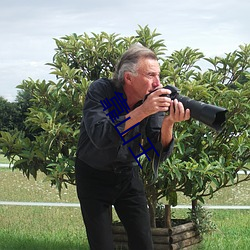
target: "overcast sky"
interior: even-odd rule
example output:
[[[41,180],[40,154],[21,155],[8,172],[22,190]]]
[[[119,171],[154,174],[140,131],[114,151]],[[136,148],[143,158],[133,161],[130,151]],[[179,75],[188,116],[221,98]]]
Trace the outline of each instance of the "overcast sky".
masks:
[[[29,77],[35,80],[49,79],[56,80],[50,74],[50,66],[46,66],[46,62],[52,62],[55,46],[53,38],[57,38],[74,33],[80,34],[93,32],[98,33],[102,31],[109,33],[116,33],[126,36],[135,35],[135,31],[139,25],[143,26],[148,25],[151,30],[155,29],[162,34],[161,38],[165,40],[168,49],[167,54],[186,47],[198,48],[207,56],[221,55],[238,49],[239,45],[250,42],[250,12],[250,0],[171,0],[126,0],[122,1],[114,0],[37,0],[1,0],[0,5],[0,96],[13,102],[17,93],[16,86]]]

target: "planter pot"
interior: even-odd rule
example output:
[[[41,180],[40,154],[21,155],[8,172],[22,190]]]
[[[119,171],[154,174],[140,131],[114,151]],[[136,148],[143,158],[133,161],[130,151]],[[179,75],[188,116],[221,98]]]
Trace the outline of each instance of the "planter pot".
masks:
[[[194,223],[192,222],[186,222],[183,224],[177,225],[170,228],[152,228],[152,234],[154,246],[154,250],[166,250],[189,249],[193,249],[201,241],[201,237],[198,232]],[[117,250],[128,250],[127,239],[127,235],[125,230],[123,226],[116,224],[118,225],[113,225],[113,229],[114,243]]]

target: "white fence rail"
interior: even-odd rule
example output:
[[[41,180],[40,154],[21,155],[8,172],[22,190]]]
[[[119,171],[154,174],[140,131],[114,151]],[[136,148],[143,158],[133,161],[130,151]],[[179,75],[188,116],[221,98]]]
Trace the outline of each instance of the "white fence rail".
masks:
[[[80,204],[78,203],[69,203],[51,202],[24,202],[6,201],[0,201],[0,205],[17,206],[41,206],[58,207],[80,207]]]
[[[0,167],[5,168],[9,168],[9,164],[6,164],[0,163]]]
[[[39,206],[58,207],[80,207],[80,204],[78,203],[67,203],[49,202],[23,202],[5,201],[0,201],[0,205],[15,206]],[[221,209],[221,210],[225,209],[230,210],[228,209],[235,210],[246,210],[250,209],[250,206],[245,206],[221,205],[205,205],[202,207],[209,209]],[[189,205],[177,205],[176,207],[172,207],[172,208],[177,209],[188,209],[192,207]]]

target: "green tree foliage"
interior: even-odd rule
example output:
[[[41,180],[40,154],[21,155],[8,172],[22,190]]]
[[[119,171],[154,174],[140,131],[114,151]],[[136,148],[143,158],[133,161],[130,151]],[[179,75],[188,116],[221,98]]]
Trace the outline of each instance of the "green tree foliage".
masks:
[[[29,91],[27,92],[22,91],[18,91],[18,93],[15,102],[10,102],[5,99],[2,97],[0,97],[0,131],[12,131],[14,130],[25,131],[24,121],[26,117],[26,113],[28,112],[28,108],[30,107],[30,103],[29,101],[31,98]]]
[[[227,121],[222,131],[217,133],[196,120],[175,124],[175,135],[176,143],[173,155],[160,166],[158,181],[152,182],[151,162],[143,161],[143,175],[152,218],[154,218],[156,204],[159,199],[166,196],[172,206],[177,204],[177,193],[181,192],[193,199],[203,200],[204,196],[212,197],[213,193],[220,189],[234,184],[240,181],[237,174],[239,170],[249,171],[249,126],[250,106],[249,102],[250,76],[249,70],[250,64],[250,44],[241,45],[238,50],[227,54],[223,57],[207,58],[198,49],[186,48],[174,52],[168,57],[165,53],[166,47],[156,31],[151,31],[148,26],[143,27],[139,26],[135,36],[123,37],[117,34],[108,34],[104,32],[79,35],[74,34],[55,39],[56,49],[52,64],[48,63],[52,68],[50,73],[56,76],[56,81],[35,80],[29,79],[17,87],[30,96],[28,113],[24,123],[25,130],[13,133],[1,131],[0,145],[4,153],[18,169],[22,170],[27,177],[31,175],[36,177],[38,171],[44,172],[52,185],[56,185],[60,192],[63,185],[75,184],[74,171],[74,161],[84,100],[90,82],[101,77],[111,77],[118,58],[131,44],[139,42],[155,51],[159,57],[161,64],[161,76],[163,84],[169,84],[177,86],[181,90],[181,94],[197,100],[228,108]],[[200,64],[203,60],[211,65],[206,69],[201,69]],[[249,180],[250,176],[246,175],[245,180]]]
[[[205,58],[203,54],[196,49],[186,48],[172,53],[164,62],[162,66],[162,79],[164,83],[174,85],[181,89],[181,94],[203,102],[225,107],[228,109],[227,120],[223,130],[219,134],[199,122],[191,119],[189,122],[175,124],[175,129],[176,147],[173,155],[163,163],[159,171],[159,177],[156,182],[152,183],[152,172],[149,162],[145,161],[144,175],[149,202],[151,211],[151,215],[154,214],[157,201],[165,196],[168,200],[170,205],[177,205],[178,192],[182,192],[193,200],[197,199],[204,202],[203,198],[207,196],[211,198],[215,192],[222,188],[230,186],[240,182],[250,180],[249,174],[240,179],[237,174],[240,170],[246,172],[250,170],[249,158],[250,154],[249,126],[250,116],[250,105],[249,101],[250,93],[250,76],[249,72],[250,62],[250,45],[239,46],[240,49],[228,54],[224,57]],[[201,59],[209,61],[212,65],[203,73],[198,65]],[[153,217],[151,223],[155,221]]]
[[[13,103],[8,101],[2,97],[0,97],[0,130],[4,131],[8,131],[16,129],[20,129],[21,119],[21,112],[17,103]]]
[[[55,40],[57,48],[52,63],[47,64],[52,66],[51,73],[57,77],[57,82],[51,81],[39,80],[35,81],[32,79],[24,80],[18,87],[22,92],[30,96],[29,103],[30,103],[29,112],[25,121],[25,132],[21,131],[13,134],[6,132],[1,132],[1,146],[5,154],[10,160],[14,164],[14,168],[20,169],[29,178],[31,174],[35,179],[38,171],[42,171],[47,175],[47,179],[61,191],[62,185],[71,184],[75,184],[74,173],[74,161],[79,131],[79,127],[82,114],[82,109],[86,92],[90,82],[101,77],[110,77],[121,54],[132,44],[139,40],[135,37],[122,37],[117,34],[108,34],[103,32],[99,34],[92,33],[91,36],[85,33],[81,35],[72,34]]]

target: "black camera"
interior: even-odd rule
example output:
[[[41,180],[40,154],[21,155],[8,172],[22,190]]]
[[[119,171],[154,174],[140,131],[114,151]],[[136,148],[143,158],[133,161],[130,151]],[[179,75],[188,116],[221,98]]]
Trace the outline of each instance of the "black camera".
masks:
[[[174,86],[170,85],[168,85],[163,88],[171,90],[171,94],[169,95],[163,95],[161,96],[166,96],[171,98],[171,100],[177,99],[178,101],[182,102],[183,105],[185,109],[190,109],[190,114],[191,118],[193,118],[211,127],[217,131],[221,131],[225,122],[226,118],[225,113],[226,115],[227,109],[213,105],[204,103],[203,102],[190,99],[189,97],[183,96],[179,94],[180,90]]]

